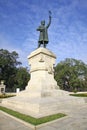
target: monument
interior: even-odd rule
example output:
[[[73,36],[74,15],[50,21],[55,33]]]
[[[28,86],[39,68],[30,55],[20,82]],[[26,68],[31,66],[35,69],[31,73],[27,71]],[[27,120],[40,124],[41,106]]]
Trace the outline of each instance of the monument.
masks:
[[[40,31],[40,34],[38,42],[38,47],[42,46],[40,45],[43,44],[43,45],[46,49],[46,46],[48,43],[49,42],[48,37],[48,31],[47,31],[51,23],[51,11],[49,11],[49,22],[45,27],[45,20],[41,21],[41,25],[37,28],[37,31]]]
[[[27,85],[25,90],[18,93],[16,97],[9,98],[2,101],[2,105],[9,108],[20,112],[37,118],[53,114],[61,112],[66,112],[66,108],[71,107],[73,106],[71,105],[76,105],[81,103],[84,104],[84,100],[81,98],[80,98],[69,96],[69,92],[68,92],[61,90],[60,89],[56,82],[54,78],[54,67],[56,58],[55,54],[48,49],[46,49],[46,46],[48,42],[48,39],[45,40],[45,37],[42,37],[40,33],[40,38],[38,44],[38,49],[34,50],[28,57],[28,59],[30,66],[30,73],[31,77]],[[47,35],[47,26],[46,28],[42,27],[39,27],[38,30],[44,30],[41,32],[43,36],[44,34],[45,36],[45,29],[46,31],[46,37]],[[50,21],[49,22],[50,24],[51,20],[51,16],[49,16]],[[41,44],[43,44],[43,47],[40,47]],[[43,24],[40,26],[44,26]]]

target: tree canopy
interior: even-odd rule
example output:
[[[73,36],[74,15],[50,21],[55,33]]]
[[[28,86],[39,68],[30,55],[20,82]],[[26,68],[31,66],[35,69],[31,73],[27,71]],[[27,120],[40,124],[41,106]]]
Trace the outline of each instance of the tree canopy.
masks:
[[[27,80],[30,77],[28,72],[27,69],[28,68],[20,68],[21,62],[18,61],[18,59],[19,57],[17,52],[13,51],[14,52],[9,52],[8,50],[0,49],[0,80],[4,80],[6,85],[7,89],[11,89],[11,90],[19,86],[19,88],[21,83],[23,88],[24,88],[26,84]],[[23,75],[26,77],[18,76],[20,77],[16,76],[19,74],[17,73],[21,73],[18,75],[22,75],[22,73],[26,73]],[[22,83],[19,82],[20,79]]]
[[[61,89],[69,90],[72,91],[76,90],[79,91],[83,90],[87,90],[87,79],[86,81],[87,77],[87,65],[83,62],[81,60],[71,59],[73,58],[69,59],[71,58],[66,58],[65,60],[60,62],[60,63],[56,65],[55,70],[55,78],[57,81],[57,82]]]
[[[26,86],[30,78],[30,76],[28,72],[27,68],[21,67],[19,68],[18,69],[16,75],[16,87],[18,87],[22,90],[25,89]]]

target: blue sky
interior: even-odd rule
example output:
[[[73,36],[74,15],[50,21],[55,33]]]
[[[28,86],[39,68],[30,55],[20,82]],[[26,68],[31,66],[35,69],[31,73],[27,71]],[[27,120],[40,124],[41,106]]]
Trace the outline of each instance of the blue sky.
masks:
[[[48,21],[48,11],[51,10],[52,14],[52,21],[51,25],[48,30],[49,38],[49,42],[46,49],[50,49],[57,57],[56,64],[65,59],[66,58],[74,58],[80,60],[81,60],[86,63],[87,63],[87,0],[0,0],[0,49],[6,49],[10,51],[16,51],[19,55],[19,59],[22,63],[23,66],[28,66],[27,56],[33,51],[37,48],[39,35],[39,32],[35,31],[40,24],[41,20],[45,20],[47,25]]]

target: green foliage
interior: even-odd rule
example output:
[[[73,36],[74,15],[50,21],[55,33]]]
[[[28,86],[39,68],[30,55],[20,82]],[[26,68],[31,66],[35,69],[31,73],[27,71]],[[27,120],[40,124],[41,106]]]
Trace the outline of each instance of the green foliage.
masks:
[[[12,68],[17,66],[17,65],[21,64],[21,63],[17,61],[18,57],[18,55],[15,51],[11,52],[11,53],[7,50],[0,49],[0,66],[2,66],[2,68],[6,67],[10,68],[8,67],[12,67]]]
[[[36,118],[23,114],[20,113],[7,108],[0,106],[0,110],[1,110],[7,113],[20,119],[25,121],[34,125],[37,125],[51,121],[65,116],[67,115],[60,113],[48,116],[40,118]]]
[[[81,61],[80,60],[72,59],[67,58],[67,59],[64,60],[66,61],[63,61],[58,64],[57,65],[55,68],[55,78],[57,82],[61,89],[70,90],[70,91],[73,90],[71,91],[78,90],[76,91],[81,90],[79,91],[83,90],[85,91],[86,89],[87,91],[87,79],[86,81],[87,77],[87,65]]]
[[[78,94],[69,94],[72,96],[83,97],[87,97],[87,93],[82,93]]]
[[[10,52],[7,50],[5,50],[1,49],[0,52],[0,81],[3,80],[5,81],[6,89],[8,91],[13,91],[18,87],[22,89],[24,89],[28,81],[30,76],[27,70],[27,68],[19,67],[20,64],[21,66],[21,62],[18,61],[18,53],[14,52],[16,51]]]
[[[1,93],[0,98],[7,98],[15,96],[16,95],[10,95],[12,94],[8,95],[10,94],[2,94]]]
[[[21,64],[21,63],[17,61],[18,55],[14,50],[11,54],[8,50],[5,50],[1,49],[0,52],[0,80],[4,80],[7,87],[10,85],[13,86],[14,82],[14,80],[13,80],[15,76],[16,70],[16,66],[20,64]]]
[[[26,86],[30,78],[30,76],[27,70],[27,68],[21,67],[17,69],[16,78],[16,84],[15,85],[17,89],[17,87],[21,89],[25,89]]]

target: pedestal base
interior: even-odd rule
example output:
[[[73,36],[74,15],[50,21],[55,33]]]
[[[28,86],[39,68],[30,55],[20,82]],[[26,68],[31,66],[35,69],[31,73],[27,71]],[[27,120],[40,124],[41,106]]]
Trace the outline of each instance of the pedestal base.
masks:
[[[2,104],[1,105],[11,109],[19,112],[25,114],[29,115],[36,118],[43,117],[45,116],[54,114],[59,113],[65,113],[70,110],[69,109],[69,108],[73,108],[73,105],[77,106],[76,107],[80,105],[84,105],[85,102],[83,98],[69,96],[69,93],[61,90],[57,90],[55,95],[55,91],[53,95],[53,92],[51,96],[44,95],[41,97],[34,98],[28,97],[28,94],[30,93],[24,92],[20,92],[22,93],[18,96],[3,100]]]
[[[41,117],[48,115],[55,114],[53,113],[65,112],[66,110],[66,108],[71,107],[74,105],[84,104],[84,100],[81,98],[73,97],[69,96],[69,93],[65,91],[59,89],[59,86],[57,86],[57,83],[54,78],[54,67],[56,56],[50,51],[44,48],[39,48],[30,54],[28,58],[29,59],[29,63],[31,67],[30,70],[31,77],[25,90],[21,92],[18,93],[16,97],[14,97],[7,99],[3,100],[2,105],[14,110],[18,111],[25,114],[38,118]]]

